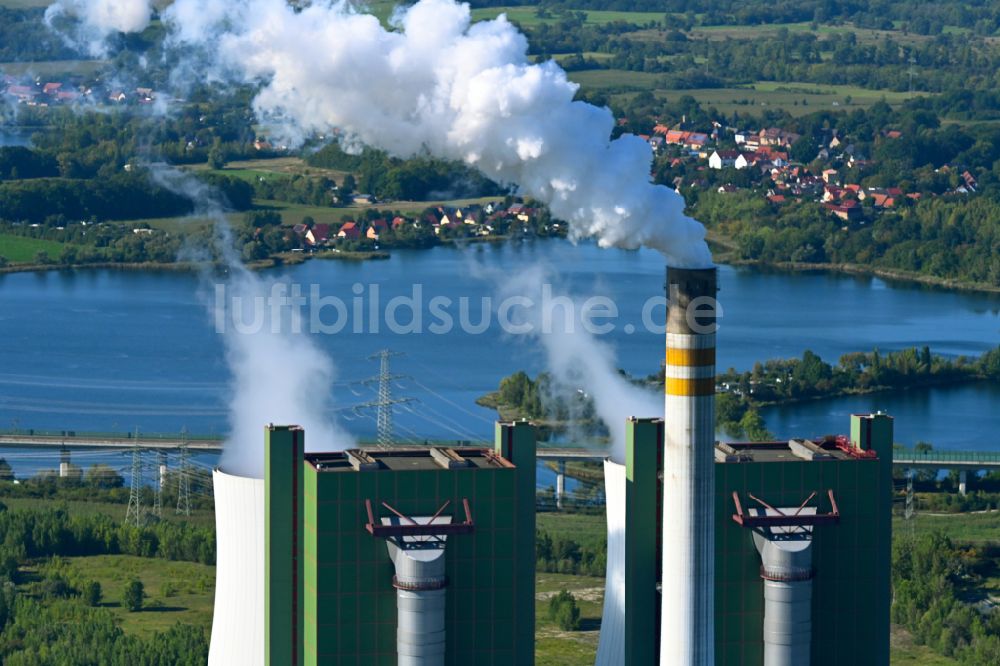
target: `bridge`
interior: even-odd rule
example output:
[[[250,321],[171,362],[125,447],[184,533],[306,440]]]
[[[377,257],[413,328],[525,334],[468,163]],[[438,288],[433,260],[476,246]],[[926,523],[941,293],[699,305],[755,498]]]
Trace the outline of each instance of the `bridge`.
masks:
[[[29,430],[11,431],[0,431],[0,447],[72,449],[124,449],[137,446],[147,449],[175,449],[186,448],[190,450],[209,451],[221,451],[223,446],[222,436],[206,435],[191,435],[184,433],[120,433]]]
[[[62,431],[23,429],[0,431],[0,448],[39,448],[66,451],[74,449],[130,449],[137,446],[144,449],[163,450],[186,448],[191,451],[222,452],[224,438],[220,435],[180,433],[130,433],[108,432]],[[921,451],[898,447],[893,454],[893,466],[909,469],[942,469],[959,471],[959,493],[965,494],[968,471],[1000,469],[1000,452],[980,451],[976,452],[939,450]],[[557,480],[556,497],[560,505],[565,495],[566,461],[600,462],[608,456],[607,452],[597,448],[567,447],[539,447],[536,454],[539,460],[552,461],[557,464]],[[492,446],[488,441],[448,440],[425,440],[425,446]],[[374,446],[375,442],[361,441],[361,446]]]
[[[909,469],[939,469],[957,470],[959,474],[959,493],[965,496],[967,488],[967,475],[969,471],[976,471],[1000,468],[1000,452],[978,452],[933,450],[920,452],[904,448],[893,450],[893,466]]]

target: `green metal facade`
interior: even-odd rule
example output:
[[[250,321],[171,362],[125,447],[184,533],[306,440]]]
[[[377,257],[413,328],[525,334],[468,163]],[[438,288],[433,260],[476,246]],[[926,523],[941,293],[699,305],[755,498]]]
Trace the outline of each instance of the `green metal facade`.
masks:
[[[815,490],[818,496],[809,504],[825,512],[832,508],[825,492],[832,489],[840,512],[839,524],[815,526],[813,547],[812,666],[855,664],[887,665],[889,661],[889,625],[892,481],[891,476],[892,421],[888,416],[874,415],[853,418],[872,421],[873,447],[880,457],[865,459],[801,460],[789,454],[788,460],[716,463],[716,663],[720,666],[760,666],[763,662],[763,585],[760,575],[760,559],[754,547],[750,531],[731,520],[735,510],[732,493],[737,491],[745,508],[752,503],[747,496],[749,492],[777,507],[798,506]]]
[[[304,433],[301,428],[268,426],[265,430],[265,475],[267,490],[265,495],[265,663],[270,666],[303,664],[301,644],[303,609],[303,598],[301,593],[303,538],[301,522],[303,495],[302,475],[304,452]]]
[[[656,588],[659,563],[657,536],[660,526],[658,473],[662,466],[663,421],[659,419],[632,419],[626,423],[626,490],[625,583],[627,592],[625,599],[625,666],[643,666],[657,662],[656,637],[659,630],[659,595]]]
[[[456,666],[533,664],[534,636],[534,461],[535,431],[529,424],[498,426],[497,449],[504,442],[514,445],[509,464],[447,469],[426,464],[412,469],[319,469],[308,460],[303,464],[304,502],[301,524],[304,535],[304,575],[299,588],[305,605],[301,645],[305,663],[374,666],[396,664],[396,591],[393,586],[394,569],[384,539],[374,537],[364,528],[368,520],[365,501],[370,500],[376,518],[390,514],[380,503],[385,502],[408,516],[431,516],[448,500],[447,514],[455,521],[465,520],[463,500],[468,500],[475,528],[472,533],[447,536],[446,552],[448,582],[446,602],[447,663]],[[270,617],[266,629],[272,643],[288,639]],[[271,495],[278,487],[267,486],[269,512],[275,505]],[[377,459],[379,451],[369,451]]]

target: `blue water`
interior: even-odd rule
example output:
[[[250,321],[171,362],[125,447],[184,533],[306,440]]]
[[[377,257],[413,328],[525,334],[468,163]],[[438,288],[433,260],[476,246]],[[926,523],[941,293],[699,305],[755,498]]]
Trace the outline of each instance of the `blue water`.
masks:
[[[230,377],[221,336],[216,333],[203,299],[212,295],[192,274],[84,271],[0,275],[0,428],[50,429],[227,433],[226,406]],[[807,347],[831,362],[845,352],[878,348],[885,351],[927,344],[936,352],[952,355],[981,353],[1000,343],[1000,298],[887,282],[879,279],[821,274],[793,274],[721,267],[720,300],[724,311],[719,336],[719,366],[747,368],[760,359],[799,356]],[[279,277],[351,301],[353,284],[379,285],[383,303],[422,284],[425,302],[434,296],[468,297],[473,304],[495,293],[497,285],[539,263],[547,267],[557,285],[579,296],[604,295],[613,299],[621,312],[613,333],[601,337],[614,348],[620,368],[642,375],[657,371],[663,354],[663,336],[640,327],[643,303],[662,294],[664,262],[654,252],[606,250],[552,240],[525,244],[394,252],[390,260],[367,262],[313,261],[262,277]],[[392,372],[408,376],[394,383],[395,395],[420,399],[397,409],[395,420],[400,440],[447,439],[480,440],[491,438],[493,413],[474,404],[475,397],[495,388],[500,378],[520,368],[534,373],[544,368],[543,357],[529,340],[505,334],[494,325],[479,335],[455,331],[446,335],[390,333],[382,325],[380,331],[313,336],[338,366],[331,417],[362,438],[375,434],[374,413],[353,406],[375,399],[375,388],[358,382],[378,373],[378,364],[367,357],[386,346],[405,355],[393,359]],[[781,436],[814,435],[846,430],[848,413],[881,408],[895,415],[898,439],[908,443],[921,439],[941,448],[1000,448],[989,439],[999,422],[994,413],[1000,397],[996,386],[964,386],[801,404],[766,411],[768,426]],[[478,305],[472,308],[472,321],[480,319]],[[653,311],[662,322],[663,309]],[[625,324],[638,327],[627,334]]]

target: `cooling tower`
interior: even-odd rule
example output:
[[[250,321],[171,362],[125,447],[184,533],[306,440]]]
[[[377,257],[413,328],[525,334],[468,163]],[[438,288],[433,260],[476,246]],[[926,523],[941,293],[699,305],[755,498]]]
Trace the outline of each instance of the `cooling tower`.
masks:
[[[660,666],[712,666],[714,662],[714,423],[716,284],[716,269],[669,269],[667,273],[668,304],[665,379],[662,595]]]
[[[606,584],[600,634],[595,666],[619,666],[623,663],[625,652],[625,596],[626,574],[625,570],[626,548],[626,467],[607,458],[604,462],[607,528]]]
[[[264,480],[230,475],[216,467],[213,474],[216,522],[217,555],[214,612],[208,666],[264,666],[264,507],[265,487]]]

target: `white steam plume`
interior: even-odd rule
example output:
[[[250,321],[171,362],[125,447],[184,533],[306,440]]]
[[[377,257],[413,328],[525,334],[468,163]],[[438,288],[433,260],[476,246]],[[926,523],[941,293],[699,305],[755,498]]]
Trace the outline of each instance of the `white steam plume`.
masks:
[[[543,269],[536,267],[522,272],[512,280],[508,276],[500,291],[500,296],[527,298],[534,304],[531,308],[518,308],[518,314],[525,313],[521,323],[530,324],[533,330],[532,334],[541,344],[546,356],[547,366],[558,384],[572,389],[583,388],[592,400],[598,417],[608,429],[611,436],[611,458],[618,463],[624,463],[626,420],[629,416],[646,417],[663,417],[663,401],[658,395],[633,384],[618,372],[614,350],[585,329],[583,323],[590,314],[579,302],[574,302],[563,293],[547,299],[544,291],[552,281]],[[539,306],[546,302],[553,303],[547,314],[545,308]]]
[[[140,32],[149,25],[153,11],[153,0],[59,0],[47,9],[45,16],[46,21],[51,27],[57,18],[67,16],[78,21],[64,37],[76,46],[83,49],[96,56],[103,55],[106,51],[105,43],[108,37],[114,34]]]
[[[629,134],[611,141],[614,119],[610,110],[573,100],[578,88],[555,62],[529,63],[526,38],[504,18],[471,24],[469,6],[450,0],[423,0],[396,15],[394,29],[385,30],[374,16],[357,13],[346,3],[317,3],[299,10],[282,0],[177,0],[161,14],[173,43],[180,53],[199,53],[215,78],[263,84],[254,104],[259,119],[290,145],[297,145],[315,133],[340,132],[348,146],[370,145],[402,157],[425,153],[463,162],[499,182],[519,186],[521,193],[545,202],[554,215],[570,223],[573,238],[596,237],[601,245],[634,248],[645,245],[662,251],[673,265],[691,267],[712,265],[701,224],[683,215],[684,199],[667,187],[651,184],[651,149],[645,141]],[[90,6],[103,0],[71,0]]]
[[[215,220],[216,246],[227,276],[221,282],[216,273],[202,273],[204,285],[215,291],[205,299],[217,331],[222,331],[228,365],[232,375],[228,416],[230,431],[222,456],[222,468],[230,474],[262,478],[264,473],[264,426],[268,423],[303,426],[308,450],[341,450],[353,443],[353,438],[338,426],[331,417],[331,389],[336,375],[333,362],[304,331],[306,323],[297,320],[299,311],[287,301],[288,291],[280,281],[262,278],[248,270],[235,252],[230,227],[214,190],[188,174],[159,166],[153,173],[154,180],[169,190],[187,197],[196,203],[196,216]]]

